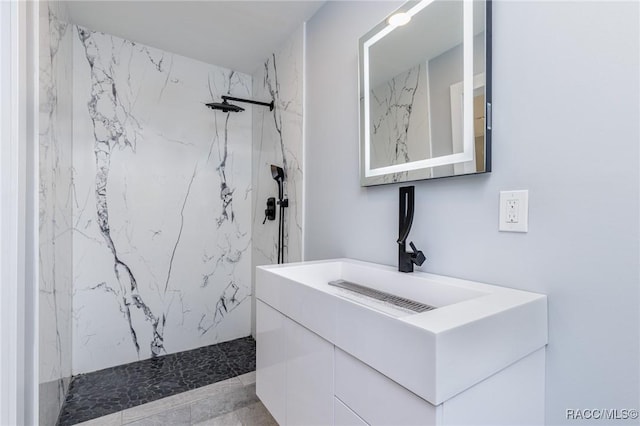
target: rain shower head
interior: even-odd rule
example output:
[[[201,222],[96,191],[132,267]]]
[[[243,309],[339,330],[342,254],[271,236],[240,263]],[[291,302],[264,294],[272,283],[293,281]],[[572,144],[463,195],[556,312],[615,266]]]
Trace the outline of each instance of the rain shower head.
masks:
[[[273,111],[274,107],[274,101],[268,102],[262,102],[248,99],[238,98],[226,95],[222,96],[223,101],[220,103],[209,103],[205,105],[214,110],[221,110],[224,112],[239,112],[244,111],[244,108],[228,103],[229,100],[239,102],[249,103],[251,104],[265,106],[269,107],[270,111]]]
[[[244,111],[244,108],[240,107],[239,106],[230,104],[225,98],[221,103],[209,103],[205,105],[213,110],[221,110],[224,112],[239,112]]]

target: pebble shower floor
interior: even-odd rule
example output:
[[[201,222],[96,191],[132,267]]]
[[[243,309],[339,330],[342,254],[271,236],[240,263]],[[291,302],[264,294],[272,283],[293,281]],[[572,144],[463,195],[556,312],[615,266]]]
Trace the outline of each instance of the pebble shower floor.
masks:
[[[68,426],[123,410],[250,372],[255,370],[255,340],[250,336],[231,341],[114,367],[74,377],[72,381],[58,420],[58,426]]]

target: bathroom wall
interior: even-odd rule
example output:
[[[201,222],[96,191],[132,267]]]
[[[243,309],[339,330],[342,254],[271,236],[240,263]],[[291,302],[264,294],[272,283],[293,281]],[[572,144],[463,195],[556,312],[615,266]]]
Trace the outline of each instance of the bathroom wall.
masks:
[[[410,237],[428,258],[421,270],[548,294],[549,298],[549,343],[547,350],[546,399],[546,424],[578,424],[565,416],[568,408],[638,408],[640,367],[638,363],[639,309],[639,149],[639,4],[635,2],[506,2],[493,2],[493,172],[485,175],[416,182],[416,217]],[[311,260],[343,256],[392,265],[396,265],[398,185],[363,188],[359,185],[358,158],[357,39],[400,3],[364,2],[328,2],[307,24],[305,180],[305,259]],[[499,190],[529,189],[529,233],[498,233],[498,204]],[[592,421],[588,424],[614,424],[613,420]]]
[[[265,217],[266,201],[268,197],[278,197],[278,188],[269,168],[272,164],[285,168],[285,195],[290,203],[284,214],[284,262],[294,262],[302,260],[303,156],[303,68],[305,28],[302,24],[279,49],[267,58],[264,62],[253,74],[253,99],[268,102],[274,99],[275,105],[273,112],[264,107],[253,107],[253,141],[252,172],[253,204],[252,255],[252,270],[254,274],[256,265],[277,264],[278,256],[277,244],[278,236],[279,207],[277,207],[276,220],[264,222]]]
[[[39,183],[39,400],[40,425],[54,425],[67,391],[71,369],[72,232],[72,187],[71,183],[72,161],[72,120],[71,116],[72,66],[72,27],[68,24],[66,7],[58,2],[41,2],[39,8]]]
[[[74,221],[73,374],[78,374],[151,357],[181,351],[249,335],[251,312],[251,108],[241,113],[227,114],[204,107],[205,102],[219,101],[222,94],[250,98],[253,84],[250,76],[111,36],[76,27],[73,31],[74,55],[73,117]]]

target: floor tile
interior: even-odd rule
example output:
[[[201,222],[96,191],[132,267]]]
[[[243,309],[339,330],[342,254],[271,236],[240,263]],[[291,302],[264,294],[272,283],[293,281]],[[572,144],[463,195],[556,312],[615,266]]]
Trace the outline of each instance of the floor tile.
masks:
[[[192,423],[193,426],[241,426],[242,424],[235,411],[221,416],[211,419],[196,423]]]
[[[255,385],[251,385],[245,386],[241,385],[236,388],[227,388],[215,395],[192,403],[191,410],[192,421],[196,423],[217,417],[226,414],[255,403],[258,399],[255,393]]]
[[[255,342],[251,336],[232,341],[115,367],[74,377],[58,420],[60,426],[71,425],[121,411],[228,379],[255,370]]]
[[[238,410],[235,413],[239,420],[241,425],[251,426],[249,425],[272,426],[278,426],[278,424],[266,408],[261,402],[258,402]]]
[[[190,408],[187,404],[186,406],[180,407],[147,417],[127,424],[129,426],[163,426],[167,425],[176,426],[191,426],[191,413]]]
[[[238,388],[242,386],[242,382],[237,378],[229,379],[195,389],[131,408],[122,411],[122,420],[125,424],[184,405],[224,392],[228,389]]]
[[[256,383],[256,374],[255,369],[254,371],[241,375],[237,376],[237,380],[238,378],[244,385],[248,385]]]
[[[92,419],[85,422],[80,423],[76,426],[122,426],[122,412],[115,413],[104,416],[97,418]]]
[[[230,366],[236,373],[238,375],[244,374],[255,370],[256,342],[250,335],[248,337],[222,343],[217,346],[226,356]]]
[[[197,423],[193,423],[193,426],[278,426],[278,424],[261,402],[258,402],[250,405],[220,416]]]

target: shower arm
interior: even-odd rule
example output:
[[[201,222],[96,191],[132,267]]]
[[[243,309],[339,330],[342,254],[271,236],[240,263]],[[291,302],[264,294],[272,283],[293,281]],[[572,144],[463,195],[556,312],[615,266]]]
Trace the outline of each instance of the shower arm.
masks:
[[[274,108],[274,101],[269,102],[271,103],[257,101],[246,99],[224,95],[220,97],[226,101],[242,102],[247,103],[264,106],[268,106],[271,112]]]

